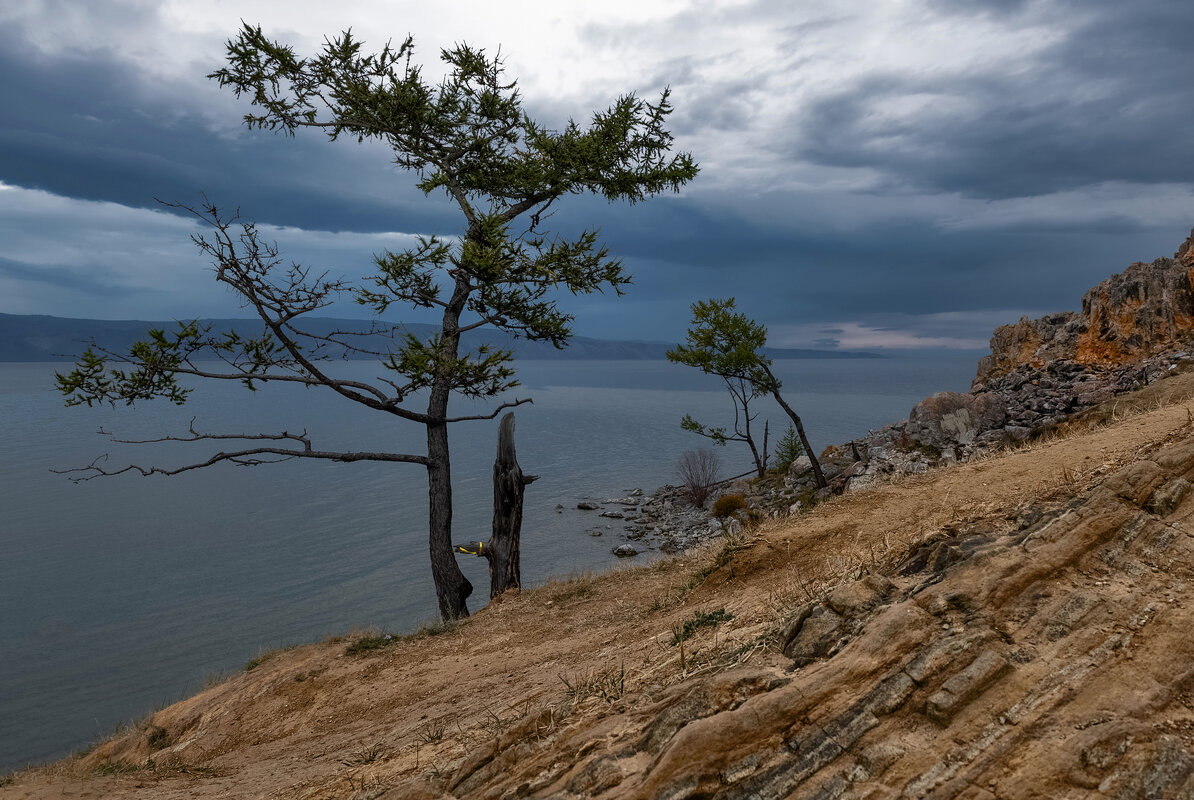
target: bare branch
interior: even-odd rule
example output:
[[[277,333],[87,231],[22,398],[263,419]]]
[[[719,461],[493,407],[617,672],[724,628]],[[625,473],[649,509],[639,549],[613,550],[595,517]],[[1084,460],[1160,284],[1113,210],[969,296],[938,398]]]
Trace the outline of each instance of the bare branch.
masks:
[[[427,457],[418,455],[368,451],[348,452],[315,450],[305,430],[299,434],[284,431],[278,434],[209,434],[196,432],[193,417],[189,426],[189,436],[168,436],[139,440],[120,439],[101,428],[98,433],[108,436],[112,442],[123,444],[142,444],[166,442],[188,442],[226,440],[259,441],[293,441],[301,444],[301,449],[272,446],[253,447],[229,452],[222,451],[203,461],[172,469],[154,466],[148,467],[132,464],[120,469],[108,470],[99,465],[109,460],[107,454],[97,458],[85,467],[50,471],[60,474],[85,473],[70,479],[76,483],[99,477],[119,475],[128,472],[135,472],[145,476],[156,474],[170,476],[227,461],[242,466],[255,466],[266,463],[275,463],[296,458],[313,458],[340,462],[373,461],[410,463],[427,465]],[[279,458],[261,458],[273,455]]]
[[[488,420],[495,418],[500,412],[506,409],[533,402],[532,397],[503,403],[496,407],[491,413],[484,415],[467,416],[450,418],[443,420],[446,423],[465,421]]]

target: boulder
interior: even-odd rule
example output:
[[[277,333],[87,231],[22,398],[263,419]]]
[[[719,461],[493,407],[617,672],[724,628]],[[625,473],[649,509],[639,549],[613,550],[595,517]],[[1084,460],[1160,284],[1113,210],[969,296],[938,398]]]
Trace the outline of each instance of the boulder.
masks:
[[[1023,315],[1016,323],[996,328],[990,341],[991,354],[980,359],[974,384],[978,384],[997,376],[1007,373],[1021,365],[1041,367],[1054,359],[1072,357],[1079,336],[1085,328],[1085,321],[1073,312],[1060,312],[1032,320]]]
[[[811,459],[806,455],[802,455],[793,460],[788,469],[788,473],[789,477],[797,477],[811,469],[812,465]]]
[[[910,413],[905,432],[908,436],[920,443],[940,451],[955,443],[971,446],[980,433],[1003,426],[1006,420],[1007,413],[1004,401],[996,393],[963,394],[952,392],[938,392],[917,404]]]

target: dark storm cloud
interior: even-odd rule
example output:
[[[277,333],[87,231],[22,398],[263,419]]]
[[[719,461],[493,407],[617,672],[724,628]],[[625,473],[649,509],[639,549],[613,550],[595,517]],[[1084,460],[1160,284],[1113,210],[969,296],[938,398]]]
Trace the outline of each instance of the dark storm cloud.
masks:
[[[1173,2],[1049,5],[1053,23],[1068,23],[1064,37],[1026,62],[1012,60],[981,73],[955,75],[871,73],[841,91],[821,97],[801,110],[793,121],[800,133],[794,156],[820,165],[872,168],[888,179],[887,191],[899,185],[921,191],[943,191],[984,198],[1035,196],[1109,181],[1153,183],[1194,181],[1194,137],[1185,135],[1194,119],[1194,52],[1188,41],[1192,13],[1188,1]],[[922,112],[894,117],[884,110],[899,104],[923,104]],[[972,10],[996,9],[1004,4],[968,3]]]
[[[129,286],[115,283],[96,274],[89,274],[87,270],[73,265],[49,264],[32,265],[12,259],[0,256],[0,279],[9,279],[57,287],[69,286],[74,290],[101,298],[124,296],[131,290]]]
[[[204,191],[219,205],[239,205],[261,222],[325,230],[427,230],[443,232],[451,217],[446,203],[428,202],[396,173],[384,148],[341,141],[332,145],[319,135],[288,137],[256,132],[221,137],[187,102],[198,93],[216,90],[202,83],[179,85],[171,103],[162,99],[162,91],[148,98],[142,87],[151,78],[104,51],[73,57],[46,57],[9,32],[0,37],[0,103],[6,110],[6,121],[0,129],[0,181],[82,199],[111,201],[134,207],[155,207],[154,198],[196,204]]]
[[[654,216],[632,216],[629,222],[672,221],[651,235],[638,229],[611,234],[634,277],[629,300],[650,299],[649,309],[631,311],[626,299],[589,299],[585,307],[607,306],[606,317],[625,312],[635,326],[654,325],[658,336],[683,336],[693,299],[736,296],[743,312],[765,323],[822,324],[894,313],[904,329],[935,336],[986,341],[994,324],[1011,323],[1020,312],[1077,309],[1084,290],[1135,261],[1170,255],[1185,235],[1184,228],[1157,228],[1140,225],[1043,225],[989,229],[944,230],[913,219],[875,223],[856,233],[799,225],[800,208],[792,206],[794,223],[784,229],[750,222],[749,214],[729,216],[724,209],[688,200],[659,202]],[[926,316],[945,310],[963,312],[948,333],[929,327]],[[784,340],[784,346],[811,346],[812,338],[840,338],[831,330],[808,331],[808,338]],[[577,315],[586,335],[602,335],[589,325],[600,316]],[[993,317],[965,314],[986,309],[1020,309]],[[668,213],[673,203],[688,210],[686,223]],[[635,336],[651,336],[647,329],[637,326]]]
[[[1061,37],[1030,59],[981,65],[966,73],[871,71],[810,96],[796,91],[802,71],[826,79],[816,54],[833,53],[872,21],[865,15],[773,26],[791,46],[768,44],[767,65],[740,69],[736,60],[759,53],[670,49],[644,73],[591,103],[564,98],[527,99],[530,112],[555,126],[609,103],[620,89],[640,88],[645,100],[666,83],[675,87],[672,126],[706,169],[683,197],[667,196],[630,208],[591,197],[567,197],[548,224],[566,234],[594,226],[635,278],[628,297],[564,298],[583,335],[679,340],[695,298],[736,296],[743,310],[763,322],[813,325],[792,347],[848,341],[863,326],[874,335],[910,331],[939,339],[986,339],[992,319],[973,313],[943,328],[937,312],[1022,308],[1027,294],[1040,309],[1074,308],[1084,289],[1135,260],[1170,254],[1190,222],[1169,231],[1134,207],[1093,209],[1082,194],[1055,200],[1056,192],[1111,181],[1176,184],[1194,181],[1194,144],[1188,135],[1194,61],[1181,42],[1192,15],[1184,4],[1073,5],[968,0],[935,8],[952,25],[968,16],[1011,29],[1053,21]],[[422,198],[380,144],[330,143],[317,134],[290,138],[235,127],[247,107],[200,76],[219,65],[219,42],[210,45],[212,64],[194,65],[194,77],[172,83],[137,70],[115,52],[94,49],[51,58],[26,43],[20,31],[0,29],[0,100],[7,112],[0,130],[0,181],[72,197],[154,209],[153,197],[196,203],[201,192],[262,222],[317,230],[459,233],[460,213],[440,197]],[[731,29],[741,15],[756,25],[795,19],[787,2],[764,0],[709,12],[691,9],[667,24],[669,35],[697,37],[711,25]],[[588,46],[650,48],[661,43],[659,26],[590,27]],[[943,192],[979,198],[1035,198],[1042,206],[1023,207],[954,199]],[[862,167],[878,178],[862,187],[824,167]],[[177,286],[178,277],[163,270],[140,284]],[[923,103],[924,114],[889,115],[900,102]],[[37,285],[46,289],[73,276],[49,270]],[[70,218],[46,237],[69,236]],[[51,306],[0,310],[55,313]],[[287,256],[287,231],[277,237]],[[783,114],[801,104],[786,126]]]

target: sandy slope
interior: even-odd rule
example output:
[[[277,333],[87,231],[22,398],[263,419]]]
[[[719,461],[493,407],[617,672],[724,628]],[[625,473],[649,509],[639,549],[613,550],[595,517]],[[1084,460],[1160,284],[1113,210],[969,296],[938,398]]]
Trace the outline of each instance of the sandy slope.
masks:
[[[84,756],[12,776],[0,798],[461,797],[962,796],[1029,796],[991,784],[914,783],[951,751],[975,742],[990,714],[931,710],[948,677],[966,671],[962,662],[914,687],[895,711],[850,710],[882,677],[934,643],[976,640],[965,662],[990,650],[997,690],[1064,667],[1072,637],[1036,631],[1020,595],[1000,599],[998,587],[983,586],[987,569],[1011,576],[1033,566],[1032,592],[1070,596],[1078,562],[1054,563],[1019,546],[993,551],[980,566],[965,559],[900,578],[894,568],[916,545],[983,535],[995,541],[1028,519],[1063,514],[1118,520],[1145,513],[1135,507],[1073,506],[1107,494],[1108,477],[1143,458],[1158,459],[1194,434],[1185,401],[1194,391],[1194,376],[1183,374],[1150,388],[1135,403],[1119,400],[1113,424],[1018,451],[837,498],[802,516],[765,523],[746,540],[652,566],[557,582],[502,599],[446,633],[407,639],[363,655],[345,655],[346,640],[322,642],[276,654],[255,669],[157,713]],[[881,599],[847,614],[840,652],[793,671],[790,653],[804,646],[790,624],[840,583],[857,594],[867,572],[893,576]],[[1102,767],[1089,764],[1088,786],[1073,783],[1030,736],[998,761],[1001,774],[1024,775],[1079,797],[1098,790]],[[1108,655],[1112,680],[1132,684],[1133,661],[1152,684],[1163,682],[1147,660],[1170,667],[1188,617],[1171,615],[1147,647]],[[835,720],[864,727],[864,738],[837,736],[834,758],[816,767],[807,787],[790,775],[816,732],[831,730]],[[982,600],[966,613],[927,609],[951,580]],[[724,608],[734,619],[698,630],[681,648],[672,644],[675,629],[695,614]],[[825,789],[832,776],[893,759],[887,777]],[[1144,580],[1092,577],[1080,594],[1146,591]],[[1189,747],[1171,714],[1176,733],[1148,749]],[[1187,590],[1184,573],[1173,582],[1177,609]],[[988,702],[982,675],[974,708]],[[1111,631],[1120,623],[1109,617],[1098,624]],[[982,631],[999,631],[997,646]]]

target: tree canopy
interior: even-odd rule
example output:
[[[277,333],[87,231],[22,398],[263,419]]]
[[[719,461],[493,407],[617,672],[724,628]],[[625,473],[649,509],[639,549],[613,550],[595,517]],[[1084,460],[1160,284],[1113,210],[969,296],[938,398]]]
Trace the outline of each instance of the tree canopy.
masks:
[[[181,323],[176,331],[155,331],[124,353],[88,350],[72,372],[57,377],[68,404],[166,399],[184,403],[191,389],[178,384],[177,375],[245,383],[291,382],[325,389],[389,416],[426,426],[426,453],[364,453],[317,448],[304,434],[211,434],[192,431],[171,441],[247,440],[248,445],[178,469],[127,467],[166,475],[222,461],[247,464],[290,458],[406,461],[427,467],[429,491],[429,548],[441,613],[447,618],[465,615],[471,586],[457,567],[451,545],[451,479],[447,426],[455,422],[493,418],[504,409],[528,400],[503,401],[490,413],[452,417],[447,410],[451,394],[491,399],[518,385],[509,351],[484,345],[461,353],[461,334],[486,327],[564,347],[571,336],[573,317],[557,306],[557,294],[621,293],[631,279],[591,228],[569,237],[543,229],[550,208],[564,196],[587,193],[632,204],[666,191],[677,191],[699,172],[690,153],[674,153],[666,121],[672,109],[667,88],[654,104],[625,93],[584,125],[571,120],[558,131],[538,124],[526,113],[516,82],[505,77],[501,58],[462,43],[439,53],[449,74],[432,85],[412,61],[413,39],[369,53],[349,31],[325,40],[319,53],[305,58],[247,23],[227,44],[225,66],[208,75],[254,107],[244,118],[247,127],[293,135],[302,127],[323,131],[333,141],[344,137],[385,142],[397,166],[413,173],[423,194],[443,193],[464,217],[459,238],[419,237],[416,247],[374,255],[376,273],[358,285],[283,260],[278,245],[264,240],[255,225],[206,201],[201,207],[167,204],[204,221],[211,233],[192,239],[214,262],[217,280],[230,286],[261,319],[260,333],[216,332],[196,322]],[[368,337],[345,331],[318,333],[303,327],[302,317],[346,297],[371,310],[377,322]],[[387,375],[375,381],[345,380],[321,365],[332,353],[376,356]],[[423,339],[379,318],[394,306],[439,311],[439,333]],[[83,478],[113,473],[94,463]],[[213,354],[222,362],[217,369],[201,363]]]
[[[722,445],[731,440],[748,443],[761,478],[766,462],[766,444],[761,456],[749,426],[756,415],[750,415],[749,403],[756,398],[768,394],[774,398],[791,420],[805,452],[810,458],[818,486],[827,485],[806,436],[801,419],[781,395],[782,384],[772,371],[772,360],[762,352],[767,340],[767,328],[736,310],[735,298],[696,301],[692,306],[692,319],[684,344],[668,351],[667,359],[722,378],[733,400],[735,417],[733,428],[704,426],[687,414],[681,422],[683,427]]]

